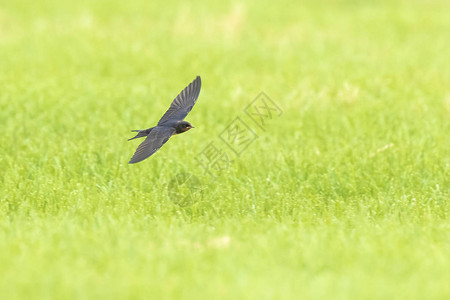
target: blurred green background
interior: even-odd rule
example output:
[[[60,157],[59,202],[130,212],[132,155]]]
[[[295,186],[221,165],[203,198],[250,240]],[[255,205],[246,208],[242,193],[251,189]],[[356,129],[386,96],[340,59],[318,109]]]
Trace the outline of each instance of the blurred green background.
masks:
[[[413,299],[450,299],[449,173],[450,169],[450,1],[190,1],[106,1],[2,0],[0,10],[0,299]],[[136,165],[126,164],[139,143],[125,141],[133,135],[128,130],[154,127],[175,96],[198,75],[202,75],[202,88],[198,102],[187,118],[197,128],[172,139],[156,155]],[[232,163],[212,179],[196,160],[210,142],[227,150],[219,136],[236,117],[242,118],[259,137],[239,156],[230,153]],[[242,110],[263,90],[284,112],[268,122],[263,130],[254,124]],[[194,176],[174,192],[171,186],[181,173]]]

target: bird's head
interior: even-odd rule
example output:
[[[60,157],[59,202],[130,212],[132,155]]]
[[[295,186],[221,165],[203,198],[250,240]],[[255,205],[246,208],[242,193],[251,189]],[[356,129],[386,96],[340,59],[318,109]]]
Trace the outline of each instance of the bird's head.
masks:
[[[191,128],[195,128],[188,122],[184,121],[181,121],[177,123],[175,127],[176,131],[176,133],[180,133],[185,132],[191,129]]]

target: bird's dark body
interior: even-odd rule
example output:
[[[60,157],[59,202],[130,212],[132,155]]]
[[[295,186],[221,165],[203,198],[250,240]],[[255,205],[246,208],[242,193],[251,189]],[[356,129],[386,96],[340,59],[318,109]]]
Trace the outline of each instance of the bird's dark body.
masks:
[[[190,84],[175,98],[167,111],[160,120],[157,126],[142,130],[131,130],[135,132],[138,132],[136,136],[128,140],[132,140],[137,138],[146,137],[146,138],[138,147],[135,153],[129,162],[130,164],[139,162],[147,158],[157,151],[173,135],[180,134],[189,130],[194,127],[188,122],[184,121],[184,119],[190,111],[196,102],[201,88],[201,80],[198,75],[197,78]]]
[[[132,132],[138,132],[138,134],[134,137],[129,139],[129,140],[133,140],[134,139],[148,136],[149,134],[155,127],[152,127],[147,129],[141,130],[132,130]],[[188,122],[183,122],[182,120],[183,123],[181,124],[176,124],[178,123],[167,125],[165,123],[165,126],[169,126],[174,128],[175,130],[175,132],[171,135],[175,135],[183,133],[187,131],[188,130],[183,130],[182,125],[185,123],[188,124]]]

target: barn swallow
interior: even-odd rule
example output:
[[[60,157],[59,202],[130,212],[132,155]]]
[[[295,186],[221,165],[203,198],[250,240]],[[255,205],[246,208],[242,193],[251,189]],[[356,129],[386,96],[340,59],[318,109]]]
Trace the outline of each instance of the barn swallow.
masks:
[[[132,140],[137,138],[146,137],[146,139],[140,144],[129,162],[130,165],[141,161],[147,158],[153,154],[165,144],[169,139],[173,135],[184,133],[194,127],[188,122],[184,121],[184,120],[195,104],[199,95],[201,86],[201,79],[198,75],[195,80],[182,90],[174,100],[169,108],[159,121],[157,126],[142,130],[132,130],[132,132],[138,132],[136,136],[128,140]]]

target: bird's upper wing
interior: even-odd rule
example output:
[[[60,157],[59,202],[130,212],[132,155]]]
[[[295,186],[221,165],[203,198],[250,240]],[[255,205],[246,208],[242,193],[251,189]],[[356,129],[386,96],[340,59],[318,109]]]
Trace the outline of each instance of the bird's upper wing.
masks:
[[[174,133],[175,129],[171,127],[162,127],[158,126],[153,128],[147,137],[138,147],[136,151],[133,156],[129,162],[131,164],[139,162],[147,158],[153,154],[159,149],[163,146],[163,144],[167,142],[173,133]]]
[[[183,120],[191,110],[196,102],[199,95],[200,90],[201,86],[201,79],[198,75],[195,80],[191,83],[183,90],[179,94],[173,101],[169,108],[159,121],[157,125],[161,125],[165,123],[170,120]]]

